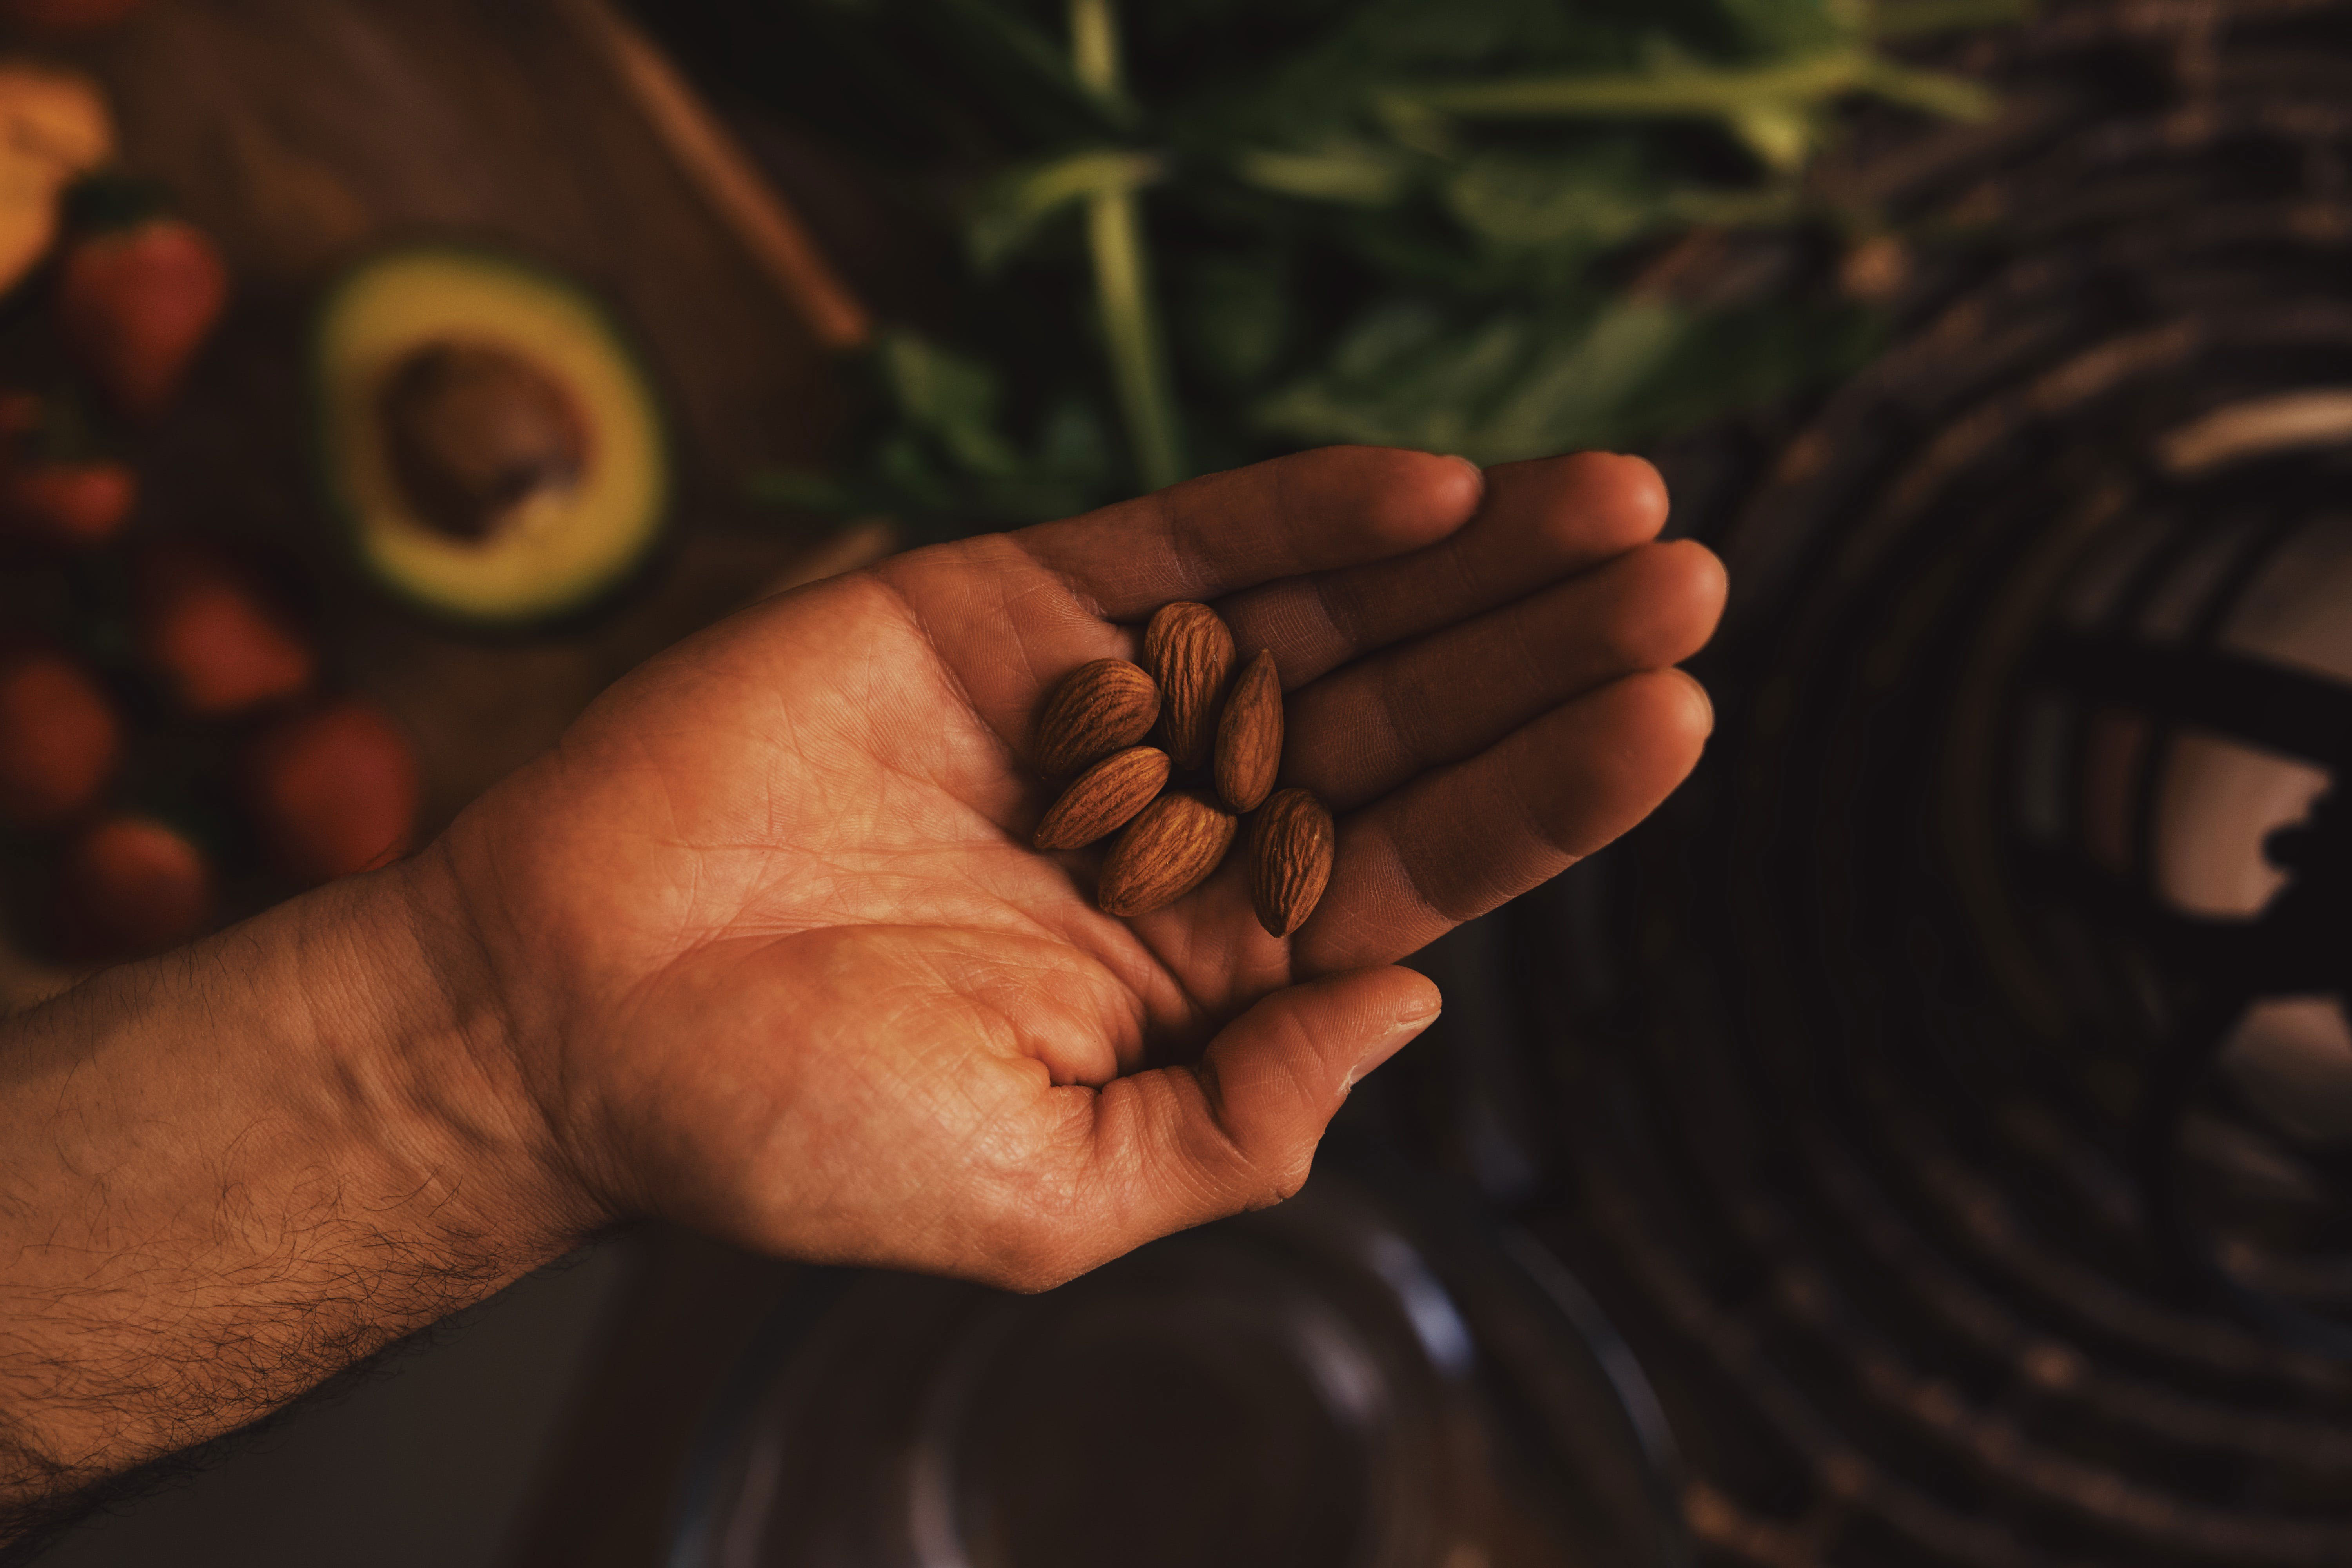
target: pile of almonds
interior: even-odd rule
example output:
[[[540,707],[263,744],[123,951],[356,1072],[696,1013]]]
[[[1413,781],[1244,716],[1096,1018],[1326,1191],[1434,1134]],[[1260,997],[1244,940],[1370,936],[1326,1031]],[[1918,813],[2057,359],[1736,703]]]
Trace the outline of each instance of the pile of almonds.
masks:
[[[1261,651],[1235,674],[1236,646],[1229,627],[1205,605],[1182,601],[1162,606],[1148,623],[1142,667],[1117,658],[1095,660],[1072,671],[1051,693],[1038,722],[1039,764],[1047,774],[1076,777],[1042,818],[1033,840],[1039,850],[1076,849],[1119,832],[1100,869],[1097,901],[1107,913],[1132,918],[1167,906],[1204,882],[1218,868],[1240,834],[1242,816],[1253,814],[1248,841],[1253,903],[1260,923],[1275,937],[1288,936],[1306,921],[1324,890],[1332,868],[1337,835],[1328,807],[1305,788],[1274,791],[1286,732],[1281,684],[1271,652]],[[1165,748],[1142,743],[1159,724]]]

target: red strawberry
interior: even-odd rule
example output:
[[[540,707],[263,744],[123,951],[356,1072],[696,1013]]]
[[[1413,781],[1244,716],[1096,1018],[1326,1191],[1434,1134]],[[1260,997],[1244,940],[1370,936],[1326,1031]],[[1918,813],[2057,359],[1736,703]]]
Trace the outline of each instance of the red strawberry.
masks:
[[[68,461],[17,458],[0,468],[0,531],[17,538],[71,548],[91,548],[105,542],[116,534],[131,513],[137,496],[136,476],[125,464],[110,460]]]
[[[26,648],[0,662],[0,814],[22,826],[47,826],[69,818],[89,805],[112,774],[121,756],[121,731],[115,709],[93,676],[76,661],[54,650]]]
[[[318,882],[385,865],[407,849],[421,797],[417,761],[408,739],[378,707],[363,700],[348,697],[320,709],[282,720],[257,738],[247,756],[248,801],[258,829],[281,869],[305,881]]]
[[[57,308],[61,331],[82,366],[125,413],[150,418],[169,405],[190,363],[226,304],[228,275],[217,250],[201,230],[179,219],[155,216],[126,228],[92,234],[73,243],[64,257],[58,283]]]
[[[313,651],[269,601],[257,581],[223,553],[195,541],[178,541],[157,545],[142,555],[133,568],[134,605],[141,656],[184,711],[199,717],[222,717],[294,696],[310,688],[317,668]]]
[[[92,959],[132,955],[161,951],[196,935],[211,920],[214,876],[205,857],[196,846],[164,824],[142,817],[113,816],[93,825],[68,847],[58,867],[59,925],[65,949],[71,956]]]

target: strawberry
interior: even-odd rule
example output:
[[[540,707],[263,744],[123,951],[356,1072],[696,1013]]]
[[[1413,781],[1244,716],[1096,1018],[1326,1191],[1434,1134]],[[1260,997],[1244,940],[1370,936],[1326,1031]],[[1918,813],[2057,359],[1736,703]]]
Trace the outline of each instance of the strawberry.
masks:
[[[131,514],[137,498],[136,476],[127,465],[112,460],[61,461],[13,459],[0,468],[0,532],[19,539],[77,549],[93,548],[114,537]]]
[[[167,407],[190,363],[226,302],[227,273],[221,257],[202,231],[177,218],[154,216],[123,228],[97,232],[75,241],[63,256],[55,301],[60,331],[78,361],[123,412],[145,419]]]
[[[347,698],[280,721],[257,737],[247,756],[247,801],[257,829],[281,869],[306,882],[320,882],[387,864],[407,849],[421,800],[418,763],[408,738],[380,708],[362,699]]]
[[[292,697],[310,688],[316,672],[316,656],[252,576],[222,552],[193,540],[157,544],[142,554],[133,567],[133,605],[141,656],[183,710],[197,717],[223,717]]]
[[[137,477],[128,466],[92,449],[80,412],[63,402],[22,391],[0,392],[0,537],[47,546],[77,549],[97,547],[112,538],[128,520],[137,500]]]
[[[138,955],[167,948],[198,934],[210,921],[214,900],[213,871],[202,850],[173,828],[151,818],[118,815],[92,825],[68,847],[58,868],[59,927],[63,947],[70,956],[89,959]]]
[[[24,827],[48,826],[70,818],[90,805],[114,772],[121,754],[121,727],[113,705],[92,674],[73,658],[53,649],[21,649],[0,663],[0,815]]]

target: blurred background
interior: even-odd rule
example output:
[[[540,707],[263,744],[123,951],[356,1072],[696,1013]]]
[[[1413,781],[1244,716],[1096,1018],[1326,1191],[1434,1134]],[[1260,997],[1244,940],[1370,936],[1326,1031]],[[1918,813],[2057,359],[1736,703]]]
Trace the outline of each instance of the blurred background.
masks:
[[[1636,1565],[2319,1565],[2352,1562],[2352,834],[2342,788],[2352,724],[2352,11],[2329,0],[6,0],[0,4],[0,993],[12,1006],[421,842],[635,661],[751,598],[934,538],[1053,516],[1303,445],[1375,440],[1503,459],[1592,445],[1649,453],[1734,580],[1726,633],[1700,661],[1720,722],[1700,774],[1631,837],[1423,955],[1449,1004],[1433,1033],[1357,1092],[1300,1199],[1160,1244],[1045,1297],[769,1263],[652,1226],[592,1247],[47,1547],[43,1566],[160,1563]]]

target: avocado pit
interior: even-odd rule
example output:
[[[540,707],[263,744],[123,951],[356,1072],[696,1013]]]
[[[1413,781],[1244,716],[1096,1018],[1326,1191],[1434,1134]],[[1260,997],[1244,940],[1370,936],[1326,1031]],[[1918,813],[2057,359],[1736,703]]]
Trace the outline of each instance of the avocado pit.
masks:
[[[393,478],[418,520],[452,538],[471,542],[487,540],[510,525],[530,502],[544,494],[572,489],[585,468],[588,453],[584,424],[565,389],[527,359],[508,350],[477,342],[444,339],[421,345],[398,362],[383,383],[378,407]]]

